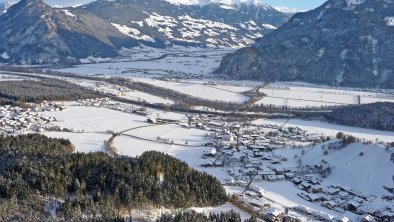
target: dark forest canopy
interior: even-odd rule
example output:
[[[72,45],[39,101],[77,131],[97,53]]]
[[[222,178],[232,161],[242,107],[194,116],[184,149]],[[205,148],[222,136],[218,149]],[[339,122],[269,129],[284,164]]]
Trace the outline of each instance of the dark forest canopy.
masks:
[[[84,214],[109,216],[114,219],[116,210],[150,206],[155,207],[178,208],[214,206],[226,201],[226,194],[219,181],[210,175],[193,170],[187,164],[167,155],[153,151],[147,152],[136,158],[122,156],[118,157],[112,157],[104,153],[73,153],[73,148],[69,140],[59,139],[52,139],[41,135],[33,134],[14,137],[0,137],[0,206],[8,206],[13,203],[21,210],[34,209],[37,216],[43,215],[43,205],[32,207],[30,203],[41,203],[43,197],[64,200],[64,204],[58,209],[58,218],[77,220]],[[0,212],[0,220],[4,221],[13,216],[8,212]],[[159,179],[163,174],[163,181]]]
[[[353,106],[342,107],[334,109],[331,113],[327,114],[326,117],[329,122],[333,122],[338,124],[359,127],[366,128],[370,128],[379,130],[383,130],[394,131],[394,103],[386,102],[379,102],[375,103]]]
[[[214,213],[210,213],[207,217],[206,215],[202,213],[198,213],[194,211],[189,211],[185,212],[181,212],[174,215],[164,214],[155,222],[242,222],[242,220],[239,213],[236,213],[233,211],[218,214]],[[254,217],[244,220],[244,222],[257,222],[257,221]]]
[[[44,100],[54,101],[55,100],[73,100],[102,97],[98,93],[75,84],[69,83],[65,81],[54,79],[50,79],[44,78],[38,81],[25,80],[21,81],[0,81],[0,102],[4,104],[13,104],[18,102],[21,103],[29,102],[38,103]]]

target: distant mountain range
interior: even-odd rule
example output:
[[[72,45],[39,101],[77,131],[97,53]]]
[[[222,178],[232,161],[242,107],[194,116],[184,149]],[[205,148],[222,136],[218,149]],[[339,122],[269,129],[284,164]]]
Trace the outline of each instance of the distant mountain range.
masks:
[[[154,47],[165,47],[173,45],[208,47],[242,47],[250,45],[258,38],[270,32],[283,24],[289,19],[291,15],[278,11],[270,6],[257,1],[248,1],[248,2],[224,0],[198,2],[175,0],[99,0],[76,8],[52,8],[40,0],[23,0],[8,9],[6,13],[0,16],[0,62],[31,64],[56,63],[78,63],[79,59],[91,56],[100,57],[114,57],[122,47],[132,47],[142,44]]]
[[[319,84],[342,86],[394,88],[394,0],[329,0],[319,8],[303,13],[297,13],[284,25],[260,39],[251,47],[241,49],[224,57],[219,68],[215,72],[219,74],[224,74],[237,79],[250,79],[272,81],[302,81]]]

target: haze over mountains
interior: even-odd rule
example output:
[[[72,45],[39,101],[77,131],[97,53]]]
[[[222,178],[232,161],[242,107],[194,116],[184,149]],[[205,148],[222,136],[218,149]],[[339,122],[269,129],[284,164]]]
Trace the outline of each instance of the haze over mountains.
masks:
[[[288,22],[275,31],[258,40],[252,47],[241,49],[232,54],[225,57],[216,73],[226,74],[233,78],[242,79],[251,79],[273,81],[303,81],[312,83],[345,86],[394,88],[394,0],[330,0],[322,6],[312,11],[297,14]]]

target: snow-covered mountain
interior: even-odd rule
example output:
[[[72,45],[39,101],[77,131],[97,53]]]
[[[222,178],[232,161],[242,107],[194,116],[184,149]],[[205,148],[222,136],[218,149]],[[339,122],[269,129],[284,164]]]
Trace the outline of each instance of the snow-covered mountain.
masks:
[[[131,0],[98,0],[98,1],[90,3],[82,8],[110,22],[115,27],[125,34],[133,38],[143,41],[147,44],[161,46],[170,44],[191,45],[215,47],[241,47],[249,45],[259,38],[280,26],[289,19],[289,15],[279,12],[269,5],[263,4],[258,1],[226,0],[147,0],[140,1]]]
[[[281,7],[275,6],[277,7],[273,7],[277,10],[281,12],[286,13],[292,15],[299,12],[305,12],[306,10],[291,8],[285,7]]]
[[[245,48],[224,57],[219,68],[216,72],[240,79],[255,79],[273,81],[304,81],[313,83],[345,86],[366,87],[394,88],[394,0],[329,0],[319,8],[303,13],[297,13],[283,26],[260,39],[251,48]]]
[[[121,47],[130,47],[138,45],[136,41],[124,35],[106,21],[90,13],[83,10],[75,10],[78,16],[66,10],[52,8],[47,5],[41,0],[23,0],[9,8],[8,12],[0,16],[0,61],[15,63],[29,64],[44,63],[77,63],[79,58],[85,58],[89,56],[117,56],[117,50]]]
[[[16,4],[0,17],[0,56],[0,61],[16,63],[37,63],[70,62],[91,56],[105,56],[110,57],[118,55],[118,49],[142,44],[153,47],[165,47],[175,45],[206,47],[243,47],[251,44],[257,39],[277,28],[289,19],[289,15],[278,11],[270,6],[257,1],[213,0],[207,3],[197,2],[192,3],[181,0],[99,0],[79,7],[61,8],[54,8],[49,6],[42,0],[23,0]]]

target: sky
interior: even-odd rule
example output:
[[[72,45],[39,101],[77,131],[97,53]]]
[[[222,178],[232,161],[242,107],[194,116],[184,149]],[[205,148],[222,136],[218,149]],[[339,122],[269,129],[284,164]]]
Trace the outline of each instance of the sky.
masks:
[[[269,4],[273,6],[277,6],[304,10],[310,10],[315,8],[323,4],[326,0],[261,0],[265,3]],[[47,3],[51,5],[71,6],[79,4],[87,3],[92,1],[94,0],[43,0]],[[18,1],[16,0],[0,0],[0,2],[14,1]]]

